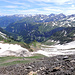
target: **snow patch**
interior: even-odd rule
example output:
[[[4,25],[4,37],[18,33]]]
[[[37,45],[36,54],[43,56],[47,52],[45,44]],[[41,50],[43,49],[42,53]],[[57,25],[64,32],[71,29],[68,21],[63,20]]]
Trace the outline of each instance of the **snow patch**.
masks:
[[[66,44],[61,45],[59,44],[59,45],[53,45],[53,46],[42,45],[45,47],[41,48],[42,49],[34,53],[36,53],[42,54],[46,56],[51,57],[51,56],[56,56],[56,55],[71,55],[71,54],[75,54],[75,41]],[[45,48],[46,47],[46,48]]]
[[[29,52],[26,48],[24,48],[19,45],[15,44],[16,45],[10,44],[5,44],[7,43],[3,44],[5,43],[0,43],[0,56],[13,56],[11,55],[17,56],[21,54],[22,55],[23,53],[23,55]]]

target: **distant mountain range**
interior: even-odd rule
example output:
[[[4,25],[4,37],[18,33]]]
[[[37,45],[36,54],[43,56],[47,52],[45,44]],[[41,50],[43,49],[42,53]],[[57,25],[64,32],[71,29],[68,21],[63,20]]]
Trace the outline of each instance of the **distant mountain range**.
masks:
[[[9,32],[17,34],[18,36],[22,36],[20,37],[22,38],[24,42],[29,43],[35,40],[40,42],[47,41],[49,39],[53,39],[50,37],[54,36],[55,33],[57,36],[57,32],[58,34],[60,30],[62,32],[63,29],[67,28],[66,33],[69,28],[67,27],[71,27],[74,28],[75,26],[75,14],[69,15],[67,16],[61,13],[62,14],[55,14],[45,15],[41,14],[35,15],[16,15],[8,16],[0,17],[0,26],[2,27],[6,27],[6,28],[5,30]],[[54,40],[58,40],[56,39],[54,38]],[[64,35],[60,35],[62,36]],[[56,35],[55,37],[57,37]],[[63,37],[59,37],[61,38]]]
[[[0,16],[0,27],[6,27],[11,23],[13,23],[17,21],[23,21],[21,22],[25,21],[24,22],[26,21],[26,23],[41,22],[41,23],[46,22],[54,22],[54,24],[57,24],[57,21],[61,22],[60,21],[65,21],[71,19],[73,17],[74,19],[75,15],[75,14],[69,15],[67,16],[61,13],[62,14],[55,14],[45,15],[41,14],[35,15],[21,15],[23,14],[17,15],[19,14],[14,15]],[[61,24],[62,24],[63,23],[61,23]]]
[[[64,14],[60,14],[56,15],[55,14],[45,15],[40,15],[42,14],[36,15],[21,15],[23,14],[19,15],[17,14],[15,15],[10,15],[4,16],[0,16],[0,27],[4,27],[2,28],[6,27],[11,23],[13,23],[22,19],[22,21],[25,21],[29,23],[30,21],[30,23],[33,22],[44,22],[57,21],[66,17]]]

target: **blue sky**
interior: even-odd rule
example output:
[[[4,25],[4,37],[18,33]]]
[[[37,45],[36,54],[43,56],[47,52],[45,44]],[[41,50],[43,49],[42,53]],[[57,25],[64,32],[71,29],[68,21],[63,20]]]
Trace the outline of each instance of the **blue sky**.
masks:
[[[49,14],[53,13],[56,14],[63,13],[67,15],[71,14],[75,14],[75,4],[74,0],[0,0],[0,15],[7,15],[22,14],[34,14],[32,15],[37,14]]]

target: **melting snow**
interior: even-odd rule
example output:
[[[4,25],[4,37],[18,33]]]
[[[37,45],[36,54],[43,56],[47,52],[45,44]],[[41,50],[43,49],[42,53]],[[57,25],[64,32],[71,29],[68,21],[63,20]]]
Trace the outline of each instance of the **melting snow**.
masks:
[[[28,50],[24,48],[19,45],[15,44],[16,45],[10,44],[8,44],[0,43],[0,56],[13,56],[11,55],[16,56],[18,56],[19,55],[20,57],[20,53],[22,56],[23,53],[22,52],[28,53],[29,51]]]
[[[48,48],[41,48],[43,49],[36,52],[35,53],[43,54],[44,55],[50,57],[51,56],[62,55],[66,55],[75,54],[75,41],[65,44],[62,45],[58,44],[60,45],[50,46],[45,46],[45,45],[43,46]]]
[[[39,50],[36,52],[29,52],[26,48],[22,48],[20,45],[14,44],[16,45],[10,44],[6,44],[0,43],[0,56],[22,56],[20,55],[27,56],[31,56],[32,54],[36,54],[37,53],[42,54],[49,57],[52,56],[60,55],[64,55],[75,54],[75,41],[65,44],[61,45],[60,44],[51,46],[43,45],[42,46],[41,50]]]

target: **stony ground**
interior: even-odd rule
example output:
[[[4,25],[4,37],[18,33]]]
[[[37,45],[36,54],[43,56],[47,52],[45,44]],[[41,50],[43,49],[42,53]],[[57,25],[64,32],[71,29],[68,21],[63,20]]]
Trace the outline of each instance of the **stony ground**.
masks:
[[[66,56],[59,55],[61,56],[49,57],[45,57],[38,60],[37,58],[36,60],[38,61],[31,62],[33,63],[22,64],[18,64],[10,66],[0,68],[0,75],[75,75],[75,55],[64,55]]]

